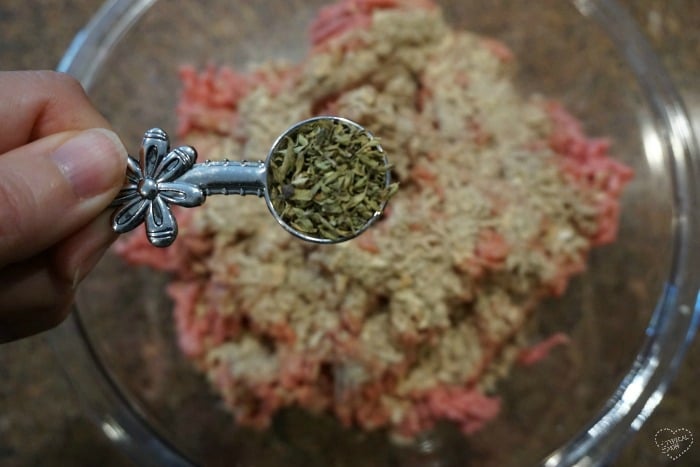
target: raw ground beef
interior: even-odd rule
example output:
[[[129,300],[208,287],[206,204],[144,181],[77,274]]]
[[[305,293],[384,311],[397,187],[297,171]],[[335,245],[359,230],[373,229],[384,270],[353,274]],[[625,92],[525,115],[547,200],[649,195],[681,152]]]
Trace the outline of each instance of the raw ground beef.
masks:
[[[301,63],[267,63],[245,71],[213,66],[200,71],[186,66],[181,71],[183,89],[178,108],[180,138],[207,159],[261,159],[278,135],[298,120],[321,114],[334,114],[355,120],[380,137],[401,187],[378,224],[355,240],[333,246],[306,244],[278,227],[263,202],[252,198],[214,197],[199,209],[180,213],[180,237],[170,249],[152,249],[141,232],[122,238],[116,247],[126,260],[173,273],[170,286],[181,349],[208,378],[241,424],[264,428],[279,409],[292,405],[335,415],[341,423],[369,430],[384,428],[397,439],[410,439],[442,420],[451,420],[469,435],[498,414],[500,403],[494,385],[505,377],[513,363],[532,364],[568,338],[560,334],[528,350],[523,325],[543,297],[563,294],[571,276],[584,270],[590,247],[613,241],[617,231],[620,194],[632,171],[608,156],[609,141],[586,137],[578,121],[556,102],[520,95],[512,82],[516,59],[504,43],[448,27],[439,8],[427,0],[345,0],[322,9],[311,26],[309,53]]]

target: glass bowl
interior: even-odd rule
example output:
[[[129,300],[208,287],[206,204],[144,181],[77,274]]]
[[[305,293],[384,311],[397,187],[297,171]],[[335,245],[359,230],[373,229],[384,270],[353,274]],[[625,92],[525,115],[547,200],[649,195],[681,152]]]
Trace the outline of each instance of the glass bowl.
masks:
[[[682,104],[663,69],[628,14],[611,0],[544,0],[536,5],[516,0],[491,1],[440,1],[450,24],[500,39],[513,50],[520,65],[515,80],[524,93],[538,92],[559,100],[583,122],[588,134],[611,136],[614,156],[634,169],[636,176],[623,195],[620,232],[615,244],[592,250],[587,271],[573,279],[564,297],[541,304],[531,323],[533,335],[544,337],[560,330],[571,336],[571,344],[530,369],[517,368],[498,387],[503,413],[478,433],[466,438],[443,429],[411,445],[395,446],[381,433],[365,433],[340,427],[332,420],[291,409],[277,415],[271,428],[262,432],[238,427],[204,380],[183,357],[177,345],[170,302],[164,292],[168,275],[128,266],[110,252],[80,288],[76,310],[54,336],[53,343],[62,356],[68,376],[106,436],[125,449],[140,465],[176,465],[337,466],[596,465],[609,462],[656,408],[675,373],[700,320],[696,294],[700,276],[698,172],[698,149]],[[126,143],[138,143],[144,130],[155,126],[176,128],[175,110],[179,89],[178,67],[185,62],[200,67],[213,63],[238,67],[275,58],[298,59],[305,54],[306,27],[322,1],[194,1],[114,0],[106,2],[71,45],[58,68],[77,77]]]

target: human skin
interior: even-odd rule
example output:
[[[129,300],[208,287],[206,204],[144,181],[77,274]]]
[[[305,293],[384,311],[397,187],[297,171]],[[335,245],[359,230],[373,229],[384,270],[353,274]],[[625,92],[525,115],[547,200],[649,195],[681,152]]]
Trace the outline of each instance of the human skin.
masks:
[[[95,109],[78,81],[65,74],[49,71],[0,71],[0,120],[3,126],[0,136],[0,343],[35,334],[58,324],[68,315],[76,287],[96,263],[115,237],[111,230],[106,209],[123,184],[127,154],[125,148],[104,117]]]

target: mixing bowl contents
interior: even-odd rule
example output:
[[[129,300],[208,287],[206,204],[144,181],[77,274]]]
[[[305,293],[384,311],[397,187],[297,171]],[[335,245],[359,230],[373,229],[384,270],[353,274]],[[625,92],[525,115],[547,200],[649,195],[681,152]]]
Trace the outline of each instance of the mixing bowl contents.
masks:
[[[499,412],[498,386],[515,362],[533,363],[566,337],[559,335],[529,350],[524,325],[544,297],[562,295],[571,276],[584,270],[589,249],[615,240],[621,193],[632,171],[608,156],[609,141],[586,136],[577,120],[559,104],[539,96],[523,96],[514,86],[515,59],[504,43],[449,27],[439,8],[427,0],[344,0],[320,10],[310,29],[310,52],[300,64],[269,62],[239,72],[227,67],[183,68],[179,136],[207,159],[256,159],[289,124],[316,115],[339,115],[358,122],[380,138],[401,187],[375,226],[350,242],[331,246],[305,243],[276,227],[263,204],[238,197],[214,197],[198,210],[179,210],[180,238],[170,249],[152,249],[141,232],[120,239],[116,250],[128,261],[173,273],[168,292],[173,299],[180,347],[223,398],[239,424],[265,428],[278,410],[295,405],[315,413],[331,413],[343,424],[367,430],[386,429],[396,440],[409,440],[443,420],[455,423],[466,435],[479,429]]]

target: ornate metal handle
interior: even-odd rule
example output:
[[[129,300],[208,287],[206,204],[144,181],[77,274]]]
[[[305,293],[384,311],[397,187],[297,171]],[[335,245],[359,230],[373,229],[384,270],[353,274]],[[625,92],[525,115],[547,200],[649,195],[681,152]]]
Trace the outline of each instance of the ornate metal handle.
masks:
[[[112,217],[112,229],[118,233],[127,233],[145,221],[147,238],[156,247],[166,247],[172,244],[178,233],[177,222],[170,208],[170,204],[188,207],[200,206],[210,194],[253,194],[263,197],[266,187],[266,172],[264,162],[241,162],[229,161],[195,164],[197,153],[192,146],[181,146],[170,150],[168,134],[160,128],[152,128],[144,134],[138,160],[129,156],[125,184],[111,205],[117,208]]]

